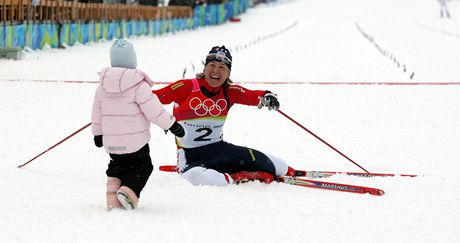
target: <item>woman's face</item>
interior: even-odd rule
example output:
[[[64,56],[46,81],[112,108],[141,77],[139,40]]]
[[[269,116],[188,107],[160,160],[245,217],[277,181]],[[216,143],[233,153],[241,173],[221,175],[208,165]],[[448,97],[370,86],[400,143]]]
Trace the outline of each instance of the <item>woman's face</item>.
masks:
[[[224,63],[217,61],[212,61],[207,64],[204,71],[205,77],[205,79],[208,84],[209,85],[214,88],[222,86],[229,77],[230,72],[228,68]]]

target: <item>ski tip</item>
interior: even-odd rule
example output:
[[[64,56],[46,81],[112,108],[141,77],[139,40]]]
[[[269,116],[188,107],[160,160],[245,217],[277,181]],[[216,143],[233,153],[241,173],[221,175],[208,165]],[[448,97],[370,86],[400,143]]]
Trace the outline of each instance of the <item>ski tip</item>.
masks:
[[[402,174],[399,176],[406,177],[416,177],[419,175],[411,174]]]
[[[369,190],[366,192],[372,195],[378,196],[382,196],[386,193],[382,190],[380,189],[371,189],[373,190]]]
[[[177,172],[177,167],[174,165],[161,165],[163,166],[159,166],[159,170],[161,171],[170,172]]]

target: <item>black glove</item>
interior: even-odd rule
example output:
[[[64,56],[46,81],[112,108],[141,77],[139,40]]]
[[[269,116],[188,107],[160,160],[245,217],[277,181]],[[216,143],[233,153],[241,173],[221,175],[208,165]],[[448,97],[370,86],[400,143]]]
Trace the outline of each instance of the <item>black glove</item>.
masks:
[[[94,136],[94,142],[95,146],[100,148],[101,147],[103,146],[103,135],[98,135]]]
[[[263,107],[268,107],[269,110],[278,110],[280,106],[278,99],[276,94],[269,92],[267,92],[263,97],[259,97],[260,102],[259,100],[258,108],[260,109]]]
[[[169,132],[170,130],[175,136],[179,137],[183,137],[185,134],[184,128],[177,122],[173,122],[175,123],[169,128]]]

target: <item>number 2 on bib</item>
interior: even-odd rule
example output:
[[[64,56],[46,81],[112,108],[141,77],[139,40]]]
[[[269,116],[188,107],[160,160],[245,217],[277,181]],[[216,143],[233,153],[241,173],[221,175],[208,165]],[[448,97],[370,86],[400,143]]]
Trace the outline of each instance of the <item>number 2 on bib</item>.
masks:
[[[192,140],[195,141],[210,141],[211,139],[212,138],[207,138],[213,131],[212,129],[208,128],[200,128],[194,131],[198,132],[196,133],[200,133],[204,132],[203,134],[199,136]]]

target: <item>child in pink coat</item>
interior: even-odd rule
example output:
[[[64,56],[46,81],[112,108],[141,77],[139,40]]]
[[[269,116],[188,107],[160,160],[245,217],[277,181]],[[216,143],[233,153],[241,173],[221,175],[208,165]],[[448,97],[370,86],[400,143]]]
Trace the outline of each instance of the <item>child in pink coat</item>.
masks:
[[[110,49],[111,67],[104,68],[99,74],[99,85],[95,94],[92,112],[92,132],[94,136],[94,142],[97,147],[104,147],[111,159],[106,172],[108,177],[107,184],[107,209],[118,208],[132,209],[136,208],[140,194],[153,170],[152,162],[149,154],[150,128],[150,123],[154,123],[164,130],[169,130],[178,137],[184,136],[183,126],[176,122],[174,117],[164,109],[158,98],[151,90],[153,82],[145,73],[137,69],[137,58],[132,44],[124,40],[116,40]]]

